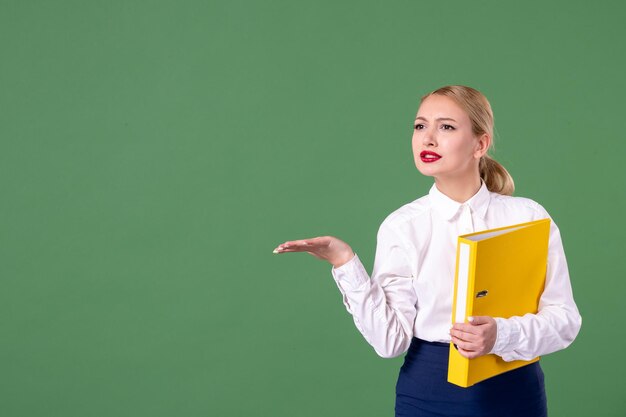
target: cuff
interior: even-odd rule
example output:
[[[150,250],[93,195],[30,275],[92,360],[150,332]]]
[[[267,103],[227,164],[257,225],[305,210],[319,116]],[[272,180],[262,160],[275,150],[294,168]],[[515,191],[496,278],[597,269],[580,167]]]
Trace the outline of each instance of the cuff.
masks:
[[[504,358],[506,353],[512,351],[519,341],[521,330],[519,326],[515,321],[496,317],[495,319],[497,326],[497,335],[495,345],[490,352]]]
[[[363,265],[358,257],[359,256],[355,253],[354,257],[349,261],[338,268],[333,267],[331,272],[338,286],[344,291],[355,290],[362,286],[369,281],[369,276]]]

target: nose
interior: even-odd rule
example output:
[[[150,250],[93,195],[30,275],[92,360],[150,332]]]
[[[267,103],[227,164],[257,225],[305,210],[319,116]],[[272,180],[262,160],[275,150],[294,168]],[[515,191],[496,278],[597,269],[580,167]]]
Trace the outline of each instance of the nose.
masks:
[[[435,131],[429,127],[429,128],[424,129],[423,132],[422,142],[424,146],[428,147],[437,146]]]

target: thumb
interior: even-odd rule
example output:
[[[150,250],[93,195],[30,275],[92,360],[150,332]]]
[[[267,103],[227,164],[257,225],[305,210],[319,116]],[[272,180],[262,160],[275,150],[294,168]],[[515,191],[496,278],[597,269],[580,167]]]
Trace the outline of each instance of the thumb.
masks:
[[[470,316],[472,317],[468,317],[468,322],[472,324],[473,325],[480,325],[489,323],[489,317],[487,316]]]

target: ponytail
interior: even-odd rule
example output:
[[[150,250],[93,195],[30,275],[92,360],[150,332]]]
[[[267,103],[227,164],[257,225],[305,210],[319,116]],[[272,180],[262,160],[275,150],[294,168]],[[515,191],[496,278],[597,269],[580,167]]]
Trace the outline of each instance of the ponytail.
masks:
[[[506,169],[502,165],[486,154],[480,159],[479,168],[480,176],[485,183],[489,191],[504,195],[512,195],[515,187],[513,179]]]

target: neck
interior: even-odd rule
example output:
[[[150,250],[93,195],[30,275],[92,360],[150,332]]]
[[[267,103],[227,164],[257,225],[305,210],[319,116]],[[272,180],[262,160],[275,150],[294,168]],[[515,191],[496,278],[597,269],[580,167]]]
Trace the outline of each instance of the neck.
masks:
[[[447,179],[435,178],[435,185],[439,191],[453,200],[460,203],[464,203],[477,193],[481,186],[481,181],[480,176],[469,176],[463,179],[457,179],[451,180]]]

